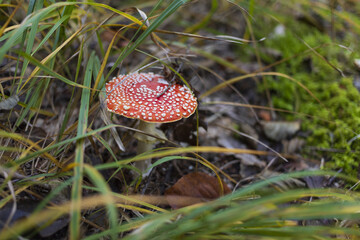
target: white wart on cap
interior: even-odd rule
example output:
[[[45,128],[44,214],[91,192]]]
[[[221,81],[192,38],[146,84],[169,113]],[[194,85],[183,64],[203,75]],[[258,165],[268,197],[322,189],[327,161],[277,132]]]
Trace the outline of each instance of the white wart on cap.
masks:
[[[195,112],[197,105],[197,101],[188,87],[177,84],[172,85],[165,93],[159,96],[162,93],[169,87],[169,84],[162,75],[150,73],[134,73],[127,75],[121,75],[106,84],[107,102],[107,107],[109,111],[122,115],[126,117],[140,119],[147,122],[173,122],[190,116]]]

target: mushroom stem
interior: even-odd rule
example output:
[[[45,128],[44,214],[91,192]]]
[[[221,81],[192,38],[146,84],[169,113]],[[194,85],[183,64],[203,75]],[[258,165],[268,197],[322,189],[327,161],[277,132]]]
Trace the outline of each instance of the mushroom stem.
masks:
[[[136,133],[134,136],[138,141],[137,153],[138,155],[153,150],[154,147],[157,141],[157,139],[140,133]],[[163,134],[160,130],[156,129],[156,125],[155,123],[151,123],[140,120],[140,123],[138,127],[139,130],[156,136],[163,137]],[[147,160],[138,161],[134,162],[134,166],[139,169],[142,173],[143,176],[147,176],[150,173],[151,169],[149,171],[145,172],[146,168],[147,170],[151,164],[151,159],[145,159]]]

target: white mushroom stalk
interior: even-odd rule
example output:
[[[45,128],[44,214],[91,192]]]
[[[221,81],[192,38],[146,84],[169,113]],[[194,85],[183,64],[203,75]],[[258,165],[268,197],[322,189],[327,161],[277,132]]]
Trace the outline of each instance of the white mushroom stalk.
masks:
[[[165,80],[163,76],[151,73],[134,73],[127,75],[121,75],[106,84],[107,102],[107,107],[109,111],[131,118],[140,119],[139,130],[162,138],[164,137],[156,127],[155,123],[164,123],[176,121],[191,116],[195,111],[197,107],[197,101],[188,87],[178,84],[174,84],[169,87],[169,83]],[[137,153],[141,154],[152,150],[156,142],[155,138],[138,134],[134,136],[139,140]],[[138,162],[134,165],[145,175],[144,171],[151,165],[151,159]]]

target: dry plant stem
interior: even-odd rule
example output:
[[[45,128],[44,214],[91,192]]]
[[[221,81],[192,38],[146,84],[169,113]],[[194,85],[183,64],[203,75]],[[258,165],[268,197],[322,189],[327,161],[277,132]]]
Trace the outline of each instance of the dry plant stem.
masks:
[[[138,139],[138,143],[137,152],[138,155],[153,150],[154,146],[157,141],[157,139],[143,134],[137,133],[136,133],[134,138]],[[156,123],[150,123],[140,120],[140,123],[138,128],[139,130],[153,135],[157,135]],[[150,173],[151,169],[147,172],[145,172],[146,168],[147,170],[151,164],[151,159],[145,159],[147,160],[138,161],[134,162],[134,166],[139,169],[142,173],[143,176],[147,176]]]

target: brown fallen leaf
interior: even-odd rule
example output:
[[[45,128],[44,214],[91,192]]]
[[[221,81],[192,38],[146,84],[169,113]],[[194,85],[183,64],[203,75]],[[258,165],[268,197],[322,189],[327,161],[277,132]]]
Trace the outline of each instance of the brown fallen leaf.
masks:
[[[195,172],[184,176],[177,181],[174,185],[165,191],[165,195],[167,199],[170,206],[175,209],[187,206],[198,203],[212,200],[220,197],[231,192],[230,188],[221,180],[223,188],[219,183],[218,179],[201,172]],[[189,201],[183,201],[182,198],[188,198]]]

